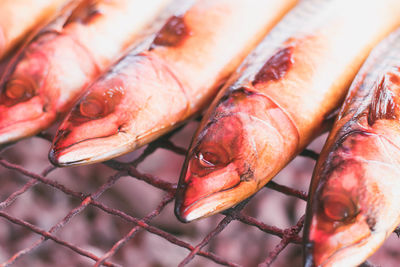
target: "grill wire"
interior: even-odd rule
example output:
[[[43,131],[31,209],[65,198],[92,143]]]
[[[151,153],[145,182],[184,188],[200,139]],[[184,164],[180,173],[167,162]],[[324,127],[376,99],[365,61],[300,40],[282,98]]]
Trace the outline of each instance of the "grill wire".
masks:
[[[262,261],[258,262],[259,266],[271,266],[280,254],[290,244],[295,244],[300,251],[302,239],[299,233],[302,229],[305,216],[301,216],[295,224],[287,228],[281,228],[265,223],[242,210],[254,200],[249,199],[224,212],[221,220],[215,222],[198,241],[190,243],[180,235],[151,223],[169,206],[172,206],[176,185],[161,177],[140,171],[138,166],[153,155],[155,151],[161,149],[169,151],[177,155],[183,159],[187,149],[175,144],[171,139],[182,131],[182,127],[151,143],[138,153],[135,159],[129,161],[113,160],[100,164],[102,168],[109,168],[113,173],[91,193],[83,193],[61,183],[54,179],[47,178],[58,169],[52,166],[46,167],[40,174],[13,162],[13,157],[4,152],[12,150],[14,146],[3,148],[0,158],[0,185],[5,175],[9,177],[21,176],[24,184],[10,193],[6,195],[4,185],[0,187],[0,226],[12,224],[19,226],[18,231],[27,235],[35,234],[36,241],[30,242],[9,255],[3,255],[4,261],[1,266],[17,265],[34,257],[40,247],[47,243],[52,242],[53,249],[67,248],[75,255],[86,258],[84,262],[89,266],[122,266],[114,260],[115,255],[136,239],[142,238],[144,229],[145,234],[154,235],[174,246],[178,246],[186,250],[186,256],[179,260],[179,266],[198,266],[209,265],[241,266],[241,265],[206,248],[216,238],[233,222],[241,223],[247,227],[257,229],[260,235],[272,235],[277,237],[281,240],[272,248],[265,248]],[[56,233],[66,228],[78,216],[89,209],[98,209],[106,214],[120,219],[129,225],[129,229],[104,251],[93,246],[79,246]],[[40,191],[49,192],[58,191],[72,199],[75,207],[62,215],[57,223],[45,229],[32,223],[32,219],[20,219],[23,215],[7,211],[19,199],[29,192],[35,189],[38,185],[42,185]],[[101,196],[112,188],[123,176],[139,180],[148,184],[162,195],[157,207],[145,216],[140,218],[133,215],[128,211],[114,207],[100,200]],[[271,181],[265,187],[285,195],[289,198],[295,198],[305,202],[307,198],[306,192]],[[319,155],[311,150],[304,150],[300,156],[316,160]],[[52,135],[45,132],[31,139],[39,138],[45,140],[44,145],[51,141]],[[193,260],[200,257],[204,258],[199,265]],[[0,230],[0,243],[4,236]],[[363,266],[374,266],[367,262]],[[174,224],[182,224],[175,219]],[[157,266],[165,266],[162,261]],[[399,227],[395,233],[400,234]],[[78,185],[73,187],[82,188]]]

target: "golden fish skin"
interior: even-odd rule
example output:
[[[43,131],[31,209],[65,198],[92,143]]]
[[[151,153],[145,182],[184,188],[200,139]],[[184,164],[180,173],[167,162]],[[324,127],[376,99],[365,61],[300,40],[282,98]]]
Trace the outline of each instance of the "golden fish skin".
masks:
[[[133,0],[86,0],[82,1],[73,1],[60,12],[59,16],[45,27],[16,54],[12,59],[0,81],[0,144],[10,143],[36,134],[52,125],[58,118],[64,115],[83,92],[86,86],[112,63],[118,59],[147,25],[166,4],[170,0],[155,0],[151,1]]]
[[[231,207],[255,193],[271,179],[315,137],[320,133],[325,118],[337,108],[345,96],[347,89],[362,63],[372,48],[376,44],[400,24],[400,2],[395,0],[381,1],[354,1],[334,0],[332,1],[304,1],[287,15],[244,62],[227,85],[222,89],[203,119],[189,149],[181,175],[178,187],[175,212],[179,219],[186,222],[214,214]]]
[[[305,249],[305,266],[357,266],[365,261],[371,254],[375,252],[400,222],[400,112],[400,29],[386,39],[373,51],[354,81],[326,143],[315,168],[311,184],[304,235]]]
[[[71,0],[0,0],[0,59],[8,54],[8,52],[14,48],[16,44],[26,37],[30,32],[50,18],[53,17],[62,6]]]
[[[90,86],[89,93],[80,100],[60,127],[53,143],[49,158],[55,165],[66,166],[87,164],[106,160],[130,152],[178,126],[182,122],[197,113],[210,102],[220,87],[245,57],[288,10],[295,4],[297,0],[274,0],[270,1],[248,0],[196,0],[184,10],[171,16],[156,36],[149,41],[150,45],[140,52],[134,51],[130,53]]]

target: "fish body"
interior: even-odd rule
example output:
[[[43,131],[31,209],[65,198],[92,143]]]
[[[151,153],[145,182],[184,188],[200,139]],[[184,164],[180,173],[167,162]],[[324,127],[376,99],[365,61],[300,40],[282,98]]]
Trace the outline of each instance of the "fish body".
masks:
[[[187,7],[170,17],[162,28],[153,38],[149,39],[148,46],[141,50],[135,49],[89,87],[89,92],[80,100],[59,128],[52,147],[49,158],[54,164],[63,166],[87,164],[106,160],[132,151],[176,127],[185,120],[197,113],[210,102],[221,85],[246,56],[272,27],[296,2],[295,0],[278,1],[240,0],[201,0],[190,2]]]
[[[0,59],[4,56],[21,40],[31,31],[36,27],[50,18],[65,4],[70,0],[2,0],[0,3]]]
[[[35,134],[47,128],[68,110],[81,94],[86,85],[102,72],[123,53],[140,33],[143,28],[149,23],[166,4],[168,0],[143,1],[139,0],[86,0],[82,1],[74,1],[65,7],[59,16],[42,30],[18,53],[11,60],[0,82],[0,144],[12,142]]]
[[[321,154],[314,172],[310,189],[305,230],[305,266],[357,266],[366,260],[368,256],[375,252],[400,222],[400,105],[400,31],[398,30],[382,42],[371,54],[354,81]]]
[[[281,21],[249,56],[221,91],[204,117],[189,149],[179,181],[175,211],[179,219],[185,222],[214,214],[231,207],[255,193],[271,179],[315,137],[320,133],[325,118],[337,108],[346,94],[346,90],[372,47],[398,26],[400,21],[397,15],[400,5],[399,1],[352,1],[335,0],[331,1],[303,1]]]

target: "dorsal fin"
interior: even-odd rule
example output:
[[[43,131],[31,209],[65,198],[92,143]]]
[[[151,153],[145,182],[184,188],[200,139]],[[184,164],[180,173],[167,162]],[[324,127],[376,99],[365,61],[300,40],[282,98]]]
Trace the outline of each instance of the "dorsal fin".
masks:
[[[382,119],[386,119],[390,120],[396,118],[396,114],[395,109],[396,109],[395,96],[394,92],[390,88],[390,77],[388,77],[388,74],[385,74],[375,85],[374,91],[371,103],[369,107],[368,118],[368,124],[372,126],[376,121]]]

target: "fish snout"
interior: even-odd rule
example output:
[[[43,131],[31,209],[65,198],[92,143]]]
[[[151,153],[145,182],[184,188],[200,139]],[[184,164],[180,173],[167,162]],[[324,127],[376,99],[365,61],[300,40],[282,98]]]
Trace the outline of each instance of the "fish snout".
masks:
[[[210,216],[232,207],[252,195],[257,191],[257,181],[252,178],[252,171],[243,167],[240,161],[230,161],[225,165],[221,165],[214,168],[209,167],[207,170],[198,171],[198,161],[203,159],[197,157],[191,157],[183,169],[182,175],[178,186],[175,207],[175,214],[179,220],[186,223],[194,220]],[[206,157],[210,160],[212,157]]]
[[[233,166],[227,166],[227,167],[204,176],[197,176],[190,172],[188,172],[185,178],[186,182],[180,183],[178,188],[175,212],[179,220],[183,222],[187,222],[214,214],[222,210],[223,203],[228,199],[225,196],[228,192],[235,189],[241,182],[240,177],[232,167]]]
[[[50,126],[57,116],[56,112],[51,111],[45,112],[43,110],[43,104],[39,97],[35,97],[28,101],[10,107],[0,104],[0,144],[12,143],[21,139],[35,135]]]
[[[50,162],[52,164],[57,167],[63,167],[68,166],[65,163],[59,160],[60,158],[60,154],[62,153],[62,149],[59,150],[53,146],[52,146],[48,154],[48,159]]]
[[[51,148],[48,155],[48,158],[51,164],[53,164],[53,165],[58,167],[60,166],[58,160],[56,159],[58,159],[56,155],[56,152],[54,148]]]
[[[183,200],[184,196],[182,195],[185,189],[185,185],[183,184],[179,184],[177,190],[177,196],[175,202],[174,212],[177,219],[183,223],[188,223],[187,216],[185,213],[186,206],[182,203],[184,202]]]
[[[306,241],[304,245],[304,267],[313,267],[317,266],[315,264],[313,253],[314,249],[314,242]]]
[[[98,131],[93,127],[87,127],[80,129],[70,129],[66,128],[58,131],[56,138],[51,148],[48,156],[51,163],[57,166],[63,167],[90,164],[105,161],[129,152],[136,148],[136,143],[132,142],[134,138],[125,132],[119,131],[117,127],[110,127],[101,129],[102,123]],[[90,131],[91,135],[85,134]]]

